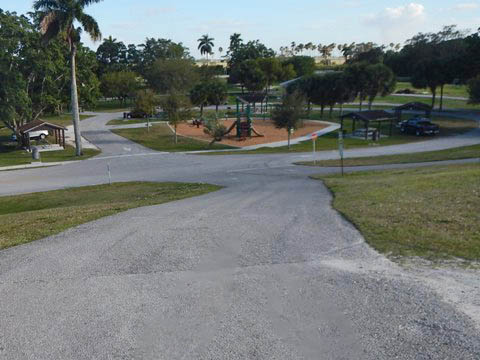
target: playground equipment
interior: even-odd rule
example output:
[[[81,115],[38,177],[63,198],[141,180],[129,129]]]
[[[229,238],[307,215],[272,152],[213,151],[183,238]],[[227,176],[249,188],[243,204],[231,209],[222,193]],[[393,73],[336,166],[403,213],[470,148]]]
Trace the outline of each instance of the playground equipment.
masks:
[[[264,135],[256,131],[253,125],[252,117],[252,113],[251,106],[249,102],[240,97],[237,97],[236,105],[237,119],[226,132],[225,135],[227,135],[236,129],[236,136],[239,140],[241,139],[245,139],[248,137],[252,137],[252,133],[259,137],[264,137]],[[245,109],[245,111],[240,111],[240,105],[242,105],[242,109]]]

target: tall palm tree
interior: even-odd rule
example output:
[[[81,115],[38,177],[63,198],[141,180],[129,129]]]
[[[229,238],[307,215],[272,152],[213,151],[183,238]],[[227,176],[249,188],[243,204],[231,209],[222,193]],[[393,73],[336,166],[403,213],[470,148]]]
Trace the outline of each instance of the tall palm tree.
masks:
[[[198,40],[199,44],[198,48],[200,51],[202,56],[206,54],[207,58],[207,62],[208,61],[208,57],[211,53],[212,55],[214,45],[213,41],[215,40],[214,38],[210,38],[208,34],[205,35],[204,35],[199,39]]]
[[[101,40],[101,33],[98,24],[94,18],[83,11],[85,7],[94,3],[98,3],[103,0],[36,0],[33,5],[34,10],[38,12],[40,16],[40,30],[43,36],[43,40],[46,44],[53,39],[60,35],[68,43],[70,50],[71,82],[71,102],[73,123],[75,135],[76,155],[80,157],[83,153],[80,128],[79,124],[80,120],[76,79],[76,59],[77,47],[80,40],[82,30],[86,31],[94,41]],[[80,27],[76,28],[74,22],[80,22]]]

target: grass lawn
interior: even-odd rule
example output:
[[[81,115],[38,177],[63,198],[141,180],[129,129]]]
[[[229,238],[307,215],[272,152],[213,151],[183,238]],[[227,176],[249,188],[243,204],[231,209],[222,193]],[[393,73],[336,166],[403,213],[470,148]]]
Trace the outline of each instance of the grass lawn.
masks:
[[[355,173],[344,176],[316,176],[323,181],[334,194],[333,206],[347,218],[361,231],[368,243],[380,252],[393,256],[420,256],[431,259],[461,258],[468,260],[480,260],[480,180],[480,164],[424,167],[413,169]]]
[[[480,145],[470,146],[436,151],[422,152],[407,154],[390,155],[369,157],[349,158],[344,159],[344,166],[368,166],[373,165],[396,164],[415,163],[465,159],[476,158],[480,158]],[[325,167],[337,167],[341,166],[339,158],[338,160],[322,160],[316,162],[316,166]],[[299,162],[298,165],[314,166],[314,162]]]
[[[468,98],[469,95],[467,89],[467,85],[453,85],[449,84],[444,86],[444,96],[463,97]],[[417,94],[431,94],[431,91],[427,88],[419,89],[415,89],[410,83],[406,82],[397,82],[395,91],[401,90],[408,89],[414,90]],[[440,95],[440,88],[438,91],[438,95]]]
[[[220,144],[214,144],[211,146],[206,142],[189,138],[178,136],[178,143],[174,144],[174,136],[169,127],[165,124],[156,124],[150,128],[149,133],[146,128],[126,129],[119,129],[113,130],[114,133],[130,140],[157,151],[173,152],[194,151],[217,149],[231,149],[231,147]]]
[[[94,108],[89,109],[87,110],[98,112],[112,113],[115,112],[125,112],[130,111],[130,107],[134,106],[133,105],[133,101],[128,102],[124,104],[118,100],[114,99],[116,100],[100,100]]]
[[[117,119],[109,121],[106,125],[127,125],[134,124],[147,123],[147,119],[125,119],[121,118],[123,119]],[[150,123],[159,122],[164,121],[164,120],[156,118],[152,119],[150,119]]]
[[[72,125],[73,125],[72,119],[72,115],[70,114],[64,114],[60,115],[50,116],[45,116],[41,117],[42,120],[59,125],[66,127]],[[92,117],[93,116],[85,115],[80,115],[80,120],[84,120]]]
[[[41,162],[45,163],[52,162],[74,161],[79,160],[84,160],[102,153],[98,150],[90,149],[83,149],[84,155],[80,157],[75,156],[75,148],[67,146],[66,150],[62,151],[40,152]],[[30,164],[32,161],[32,155],[24,150],[12,149],[9,151],[0,151],[0,167],[8,166],[23,165]]]
[[[401,133],[399,129],[394,128],[393,136],[389,137],[385,137],[376,142],[361,139],[345,138],[344,143],[345,149],[360,148],[364,147],[393,145],[434,139],[436,137],[417,137],[413,135],[406,135]],[[478,127],[478,123],[473,120],[434,117],[433,121],[439,125],[441,129],[441,136],[451,136],[467,132]],[[254,150],[215,152],[209,153],[206,155],[224,155],[247,154],[262,154],[277,153],[300,152],[312,152],[312,145],[311,141],[307,141],[294,145],[292,145],[290,151],[287,146],[272,148],[265,147]],[[333,150],[338,149],[338,131],[327,134],[318,138],[316,145],[316,151]],[[310,119],[330,121],[331,122],[339,122],[337,117],[328,118],[328,112],[325,113],[323,119],[318,111],[313,111],[310,116]],[[351,120],[346,119],[344,123],[345,129],[350,132],[352,123]],[[383,124],[381,127],[382,133],[388,133],[389,124]],[[412,115],[404,115],[402,118],[407,119]]]
[[[159,204],[200,195],[220,189],[221,187],[205,184],[165,183],[131,182],[129,183],[117,183],[110,185],[91,186],[14,196],[0,197],[0,249],[26,243],[52,235],[57,234],[69,228],[110,215],[134,208]]]

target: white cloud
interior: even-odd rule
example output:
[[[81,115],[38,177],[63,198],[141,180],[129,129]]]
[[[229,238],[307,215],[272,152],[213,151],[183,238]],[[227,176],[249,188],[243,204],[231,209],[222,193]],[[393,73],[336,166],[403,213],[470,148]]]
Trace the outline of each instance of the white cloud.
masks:
[[[414,21],[423,20],[425,16],[425,7],[421,4],[413,3],[404,6],[400,6],[392,8],[388,7],[378,14],[372,15],[369,17],[368,22],[375,24],[382,25],[392,21],[399,23],[402,22],[410,22]]]
[[[473,2],[469,3],[461,3],[454,6],[454,9],[459,11],[468,10],[478,9],[480,6],[480,4]]]
[[[366,25],[376,27],[380,30],[380,34],[384,43],[403,41],[415,34],[425,21],[427,16],[424,5],[417,3],[409,3],[409,4],[396,7],[388,7],[378,13],[367,16],[364,21]]]

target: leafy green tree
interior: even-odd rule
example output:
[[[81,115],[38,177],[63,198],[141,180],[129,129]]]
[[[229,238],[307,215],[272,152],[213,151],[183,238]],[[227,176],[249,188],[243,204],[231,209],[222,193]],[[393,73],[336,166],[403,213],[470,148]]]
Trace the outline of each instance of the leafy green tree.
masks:
[[[348,76],[343,72],[334,73],[336,78],[334,88],[332,93],[332,97],[334,100],[333,104],[337,103],[340,105],[341,113],[343,113],[343,104],[354,101],[356,96],[356,90]],[[330,117],[332,113],[332,107],[330,110]]]
[[[367,80],[367,88],[366,93],[368,98],[369,104],[369,110],[371,110],[373,102],[377,95],[386,96],[394,91],[396,83],[396,78],[394,74],[390,68],[383,64],[379,63],[370,65],[365,68]]]
[[[353,87],[355,91],[356,96],[358,95],[360,103],[359,110],[362,110],[363,103],[366,99],[368,94],[368,78],[366,68],[370,65],[367,63],[354,63],[347,66],[345,70],[345,74],[351,82]]]
[[[18,127],[22,125],[25,121],[27,119],[31,118],[31,102],[26,89],[26,83],[20,73],[10,71],[4,62],[0,62],[0,118],[5,126],[11,130],[16,132]]]
[[[308,96],[311,102],[321,107],[321,117],[323,117],[325,107],[329,105],[334,105],[336,101],[333,95],[336,84],[337,76],[333,73],[327,73],[325,74],[315,75],[310,78],[310,83]]]
[[[218,114],[218,110],[220,105],[226,102],[228,95],[228,90],[227,86],[223,80],[217,79],[213,79],[207,83],[208,95],[207,99],[209,104],[215,105],[216,109],[216,113]]]
[[[257,63],[259,68],[263,73],[266,81],[265,87],[266,99],[267,107],[268,105],[269,95],[269,91],[272,84],[276,81],[281,80],[282,76],[286,75],[283,71],[283,67],[281,62],[276,58],[273,57],[269,58],[261,58],[257,59]]]
[[[211,105],[216,105],[216,113],[218,113],[218,109],[220,105],[224,103],[227,99],[228,91],[226,84],[222,80],[218,79],[211,79],[213,80],[203,81],[195,85],[190,92],[190,100],[193,105],[200,107],[200,117],[203,118],[203,114],[204,106]]]
[[[78,44],[76,61],[77,67],[76,78],[79,85],[78,89],[79,99],[79,105],[83,108],[94,108],[96,105],[98,100],[101,96],[100,85],[100,81],[97,76],[98,68],[98,62],[96,58],[96,53],[87,47],[83,46],[82,44]],[[69,82],[67,87],[65,88],[64,93],[65,102],[67,102],[68,96],[66,89],[71,87]],[[67,60],[64,64],[68,64]]]
[[[384,62],[384,56],[385,56],[383,47],[370,43],[366,46],[360,46],[364,44],[358,44],[351,59],[350,58],[349,63],[360,62],[371,64],[380,64]]]
[[[209,95],[209,86],[208,82],[204,81],[195,85],[190,92],[190,100],[193,105],[201,107],[200,108],[200,117],[203,118],[203,115],[204,107],[208,105]]]
[[[128,50],[124,43],[120,41],[120,42],[110,36],[104,40],[102,44],[97,48],[96,54],[99,64],[98,71],[99,77],[108,72],[116,72],[123,71],[127,70],[127,56]]]
[[[163,39],[147,38],[144,44],[140,44],[134,51],[134,45],[129,45],[128,53],[129,62],[133,62],[135,65],[131,68],[140,74],[145,78],[153,65],[154,65],[156,61],[163,60],[172,60],[183,59],[192,61],[193,59],[190,54],[188,48],[181,43],[176,43],[169,39]]]
[[[292,131],[297,129],[303,125],[302,119],[305,115],[305,100],[303,96],[300,92],[296,91],[291,94],[288,94],[283,98],[282,103],[275,107],[272,113],[272,119],[276,127],[286,129],[288,134],[288,147],[290,150],[291,135]]]
[[[192,118],[191,104],[188,98],[181,94],[174,92],[170,92],[167,96],[162,99],[162,107],[166,115],[169,122],[174,128],[174,141],[176,145],[178,143],[177,128],[179,124],[188,120]]]
[[[205,35],[204,35],[199,39],[198,40],[199,44],[198,47],[199,51],[200,49],[201,55],[206,55],[208,61],[208,56],[212,54],[213,52],[214,45],[213,41],[215,40],[214,38],[210,38],[208,34]]]
[[[312,75],[315,71],[316,67],[314,58],[307,56],[294,56],[284,61],[284,65],[292,64],[297,76],[302,77],[300,76],[305,76]]]
[[[119,72],[111,72],[104,75],[101,80],[101,88],[102,92],[105,97],[111,97],[116,98],[121,101],[124,106],[126,103],[127,99],[134,97],[136,92],[141,87],[141,82],[137,74],[131,71],[121,71]]]
[[[192,60],[188,59],[158,59],[151,67],[147,74],[146,79],[152,89],[160,93],[177,92],[187,93],[194,85],[198,79],[198,72]]]
[[[443,69],[440,60],[432,57],[433,58],[426,58],[422,60],[417,62],[414,67],[412,75],[411,80],[412,85],[416,88],[429,88],[432,93],[432,101],[431,106],[434,107],[436,102],[437,92],[438,87],[444,82],[443,78]]]
[[[242,63],[247,60],[255,60],[261,58],[274,57],[275,53],[272,49],[268,48],[263,44],[259,40],[251,41],[244,43],[240,37],[240,34],[234,34],[231,38],[231,43],[227,55],[229,58],[228,64],[228,68],[230,73],[234,72],[238,67]],[[236,83],[233,80],[232,83]]]
[[[236,83],[240,84],[243,95],[245,87],[249,91],[258,91],[263,90],[267,83],[267,80],[265,75],[258,65],[257,61],[253,59],[249,59],[251,60],[246,60],[233,68],[230,74],[229,81],[231,83]]]
[[[479,104],[480,102],[480,75],[477,75],[476,77],[469,80],[467,86],[468,84],[467,88],[469,95],[469,103],[474,104]]]
[[[278,76],[278,80],[281,81],[286,81],[291,80],[297,77],[297,74],[292,64],[282,64],[280,73]]]
[[[71,96],[73,120],[76,148],[76,155],[79,156],[83,155],[80,126],[79,107],[76,72],[76,57],[78,45],[82,28],[89,34],[93,41],[101,40],[101,33],[98,25],[95,19],[84,12],[84,8],[90,4],[99,2],[102,0],[59,0],[55,1],[47,0],[36,0],[33,6],[40,16],[40,28],[45,42],[49,42],[61,34],[69,45],[70,53],[71,79]],[[80,22],[81,28],[75,28],[75,22]]]
[[[143,89],[145,90],[140,90],[136,92],[135,101],[134,112],[139,113],[148,114],[148,116],[152,116],[156,112],[156,108],[160,103],[160,101],[156,94],[150,89]]]
[[[346,62],[354,55],[356,43],[354,42],[350,44],[341,44],[337,47],[339,51],[341,51],[344,57]]]
[[[240,66],[243,72],[243,84],[248,91],[253,92],[259,91],[263,90],[266,86],[267,82],[267,78],[264,73],[260,68],[255,60],[247,60],[243,62]]]

